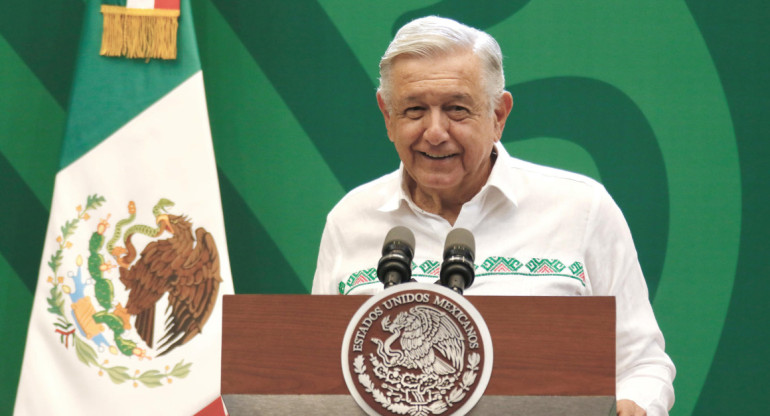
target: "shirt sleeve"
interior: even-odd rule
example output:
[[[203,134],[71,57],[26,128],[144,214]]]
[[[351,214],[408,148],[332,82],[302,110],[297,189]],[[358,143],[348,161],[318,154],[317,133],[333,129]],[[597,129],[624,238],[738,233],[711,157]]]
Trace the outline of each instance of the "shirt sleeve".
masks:
[[[618,400],[627,399],[632,400],[647,411],[650,416],[667,415],[674,402],[673,380],[676,372],[673,362],[665,352],[665,342],[654,315],[649,299],[647,286],[638,259],[630,231],[621,211],[603,187],[599,186],[596,192],[591,213],[588,220],[584,243],[586,256],[586,265],[593,294],[616,296],[616,377],[617,383],[616,396]]]
[[[338,266],[340,250],[339,249],[338,229],[335,225],[331,217],[327,217],[327,221],[325,225],[320,244],[318,258],[311,291],[311,294],[339,294],[338,288],[336,287],[339,282],[334,281],[335,272]]]

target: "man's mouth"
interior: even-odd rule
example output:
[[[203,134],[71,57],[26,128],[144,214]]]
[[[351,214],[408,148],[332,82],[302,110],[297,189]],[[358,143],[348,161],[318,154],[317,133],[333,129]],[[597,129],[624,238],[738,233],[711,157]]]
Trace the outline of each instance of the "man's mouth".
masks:
[[[420,152],[421,154],[430,159],[439,160],[450,158],[457,155],[456,153],[448,154],[433,154],[425,152]]]

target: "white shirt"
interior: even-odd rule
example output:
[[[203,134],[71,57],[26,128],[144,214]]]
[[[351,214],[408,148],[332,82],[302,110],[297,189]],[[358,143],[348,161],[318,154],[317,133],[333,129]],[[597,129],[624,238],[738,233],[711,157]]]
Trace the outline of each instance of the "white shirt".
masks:
[[[673,381],[676,369],[664,349],[664,341],[650,305],[647,288],[628,227],[622,213],[601,184],[584,176],[515,159],[498,142],[496,149],[498,156],[486,184],[472,200],[464,204],[454,225],[472,231],[476,244],[476,277],[472,285],[464,291],[466,295],[546,295],[583,296],[600,295],[615,296],[617,308],[617,399],[629,399],[646,409],[649,415],[666,415],[674,402]],[[416,242],[411,276],[421,282],[432,283],[438,278],[446,235],[454,227],[442,217],[426,212],[415,205],[403,187],[403,167],[396,171],[352,190],[329,212],[322,238],[312,290],[313,294],[374,294],[384,289],[375,274],[385,236],[392,227],[402,225],[414,231]]]

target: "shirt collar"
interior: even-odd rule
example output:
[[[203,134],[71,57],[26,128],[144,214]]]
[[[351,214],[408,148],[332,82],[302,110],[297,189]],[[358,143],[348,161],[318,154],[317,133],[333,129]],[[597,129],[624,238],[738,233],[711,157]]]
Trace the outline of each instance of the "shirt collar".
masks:
[[[396,210],[403,204],[409,204],[410,198],[405,190],[404,181],[404,167],[403,162],[401,162],[389,189],[387,189],[387,195],[382,205],[377,209],[382,212],[391,212]]]
[[[488,189],[497,189],[501,194],[515,205],[517,205],[517,201],[514,186],[506,172],[513,158],[509,155],[502,143],[498,141],[495,145],[494,150],[497,154],[495,163],[486,184],[481,189],[474,199],[480,195],[490,191]],[[403,204],[411,205],[411,198],[405,188],[404,175],[405,173],[403,163],[400,163],[395,179],[392,183],[393,187],[388,190],[388,195],[378,210],[382,212],[391,212],[397,210]]]
[[[510,174],[511,164],[515,159],[509,155],[502,143],[499,140],[495,145],[495,150],[497,153],[497,159],[493,167],[487,182],[480,192],[481,193],[490,188],[496,188],[507,199],[516,206],[518,205],[516,195],[516,186]]]

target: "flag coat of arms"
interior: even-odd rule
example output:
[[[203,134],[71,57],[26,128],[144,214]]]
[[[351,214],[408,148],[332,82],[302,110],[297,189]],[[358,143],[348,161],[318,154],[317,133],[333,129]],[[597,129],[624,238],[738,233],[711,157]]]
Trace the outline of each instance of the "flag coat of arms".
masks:
[[[103,19],[100,1],[88,1],[67,123],[27,339],[14,412],[18,415],[194,414],[219,398],[220,384],[222,295],[233,293],[217,175],[200,64],[188,0],[181,1],[176,60],[112,58],[100,55]]]

